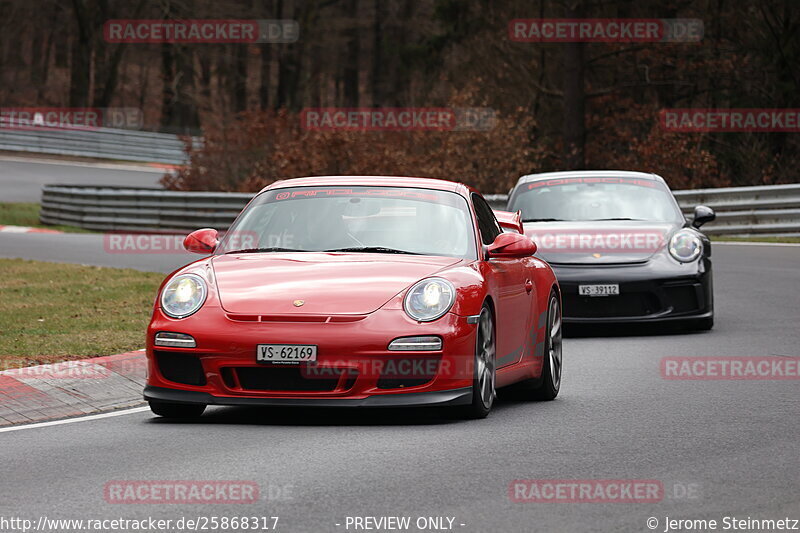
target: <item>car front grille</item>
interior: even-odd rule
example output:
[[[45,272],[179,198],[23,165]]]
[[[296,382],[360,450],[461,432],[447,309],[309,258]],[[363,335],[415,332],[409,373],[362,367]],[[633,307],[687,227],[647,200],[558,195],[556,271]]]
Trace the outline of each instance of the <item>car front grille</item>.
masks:
[[[355,382],[356,374],[352,371],[348,371],[343,369],[327,368],[317,370],[311,367],[297,366],[280,366],[276,365],[261,367],[237,367],[233,369],[241,389],[249,391],[276,391],[299,392],[331,392],[335,390],[341,379],[344,372],[348,372],[342,391],[349,390]]]
[[[617,296],[598,297],[580,296],[576,294],[563,294],[564,317],[589,318],[632,317],[651,315],[658,312],[662,309],[658,299],[653,293],[622,293]]]
[[[696,283],[677,282],[667,282],[663,284],[633,285],[620,284],[620,294],[615,296],[594,297],[577,295],[577,286],[562,285],[563,314],[567,318],[610,318],[643,317],[668,312],[672,314],[685,314],[699,311],[704,305],[702,286]]]

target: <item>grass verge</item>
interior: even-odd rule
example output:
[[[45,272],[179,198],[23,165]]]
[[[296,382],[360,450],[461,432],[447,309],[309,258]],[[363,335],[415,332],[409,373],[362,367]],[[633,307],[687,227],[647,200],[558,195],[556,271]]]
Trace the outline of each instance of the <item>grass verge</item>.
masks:
[[[56,225],[44,225],[39,221],[40,204],[36,203],[0,203],[0,225],[9,225],[33,227],[50,229],[73,233],[87,233],[90,231],[84,229],[72,226]]]
[[[0,362],[3,368],[9,368],[127,352],[144,347],[146,330],[155,296],[163,275],[126,269],[117,269],[0,258]]]

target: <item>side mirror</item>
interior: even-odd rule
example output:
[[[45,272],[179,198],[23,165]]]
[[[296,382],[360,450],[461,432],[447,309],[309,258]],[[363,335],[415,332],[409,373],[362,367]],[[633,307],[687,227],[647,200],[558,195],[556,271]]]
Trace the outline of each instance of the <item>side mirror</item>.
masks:
[[[503,257],[508,258],[519,258],[532,256],[536,252],[537,248],[536,244],[528,237],[522,234],[514,233],[503,233],[498,235],[492,244],[488,246],[487,250],[490,258],[494,257],[499,258]]]
[[[697,205],[694,210],[694,217],[692,222],[692,226],[696,228],[700,227],[704,224],[715,220],[716,216],[714,210],[709,207],[702,205]]]
[[[209,254],[213,253],[217,246],[218,242],[218,234],[217,230],[209,228],[197,230],[189,234],[184,240],[183,244],[185,249],[190,252],[201,254]]]

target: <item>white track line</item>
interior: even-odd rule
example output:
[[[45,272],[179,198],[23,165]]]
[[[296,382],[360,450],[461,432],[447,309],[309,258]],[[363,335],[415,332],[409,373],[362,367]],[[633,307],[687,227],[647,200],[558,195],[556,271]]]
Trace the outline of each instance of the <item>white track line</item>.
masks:
[[[800,247],[800,243],[773,243],[769,242],[731,241],[711,241],[712,246],[717,245],[730,245],[753,246],[767,246],[790,247]]]
[[[0,433],[53,426],[81,422],[126,415],[137,413],[149,410],[149,406],[145,406],[128,409],[80,417],[44,422],[7,427],[0,428]]]

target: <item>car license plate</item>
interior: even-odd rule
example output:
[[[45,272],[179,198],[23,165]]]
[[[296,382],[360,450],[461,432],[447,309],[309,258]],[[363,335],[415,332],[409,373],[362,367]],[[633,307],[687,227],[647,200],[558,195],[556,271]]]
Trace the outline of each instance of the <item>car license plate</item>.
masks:
[[[297,364],[309,362],[316,362],[317,358],[317,345],[292,345],[270,344],[258,344],[257,349],[256,358],[257,362],[262,363]]]
[[[594,284],[592,285],[579,285],[579,295],[584,296],[604,296],[619,295],[619,284]]]

